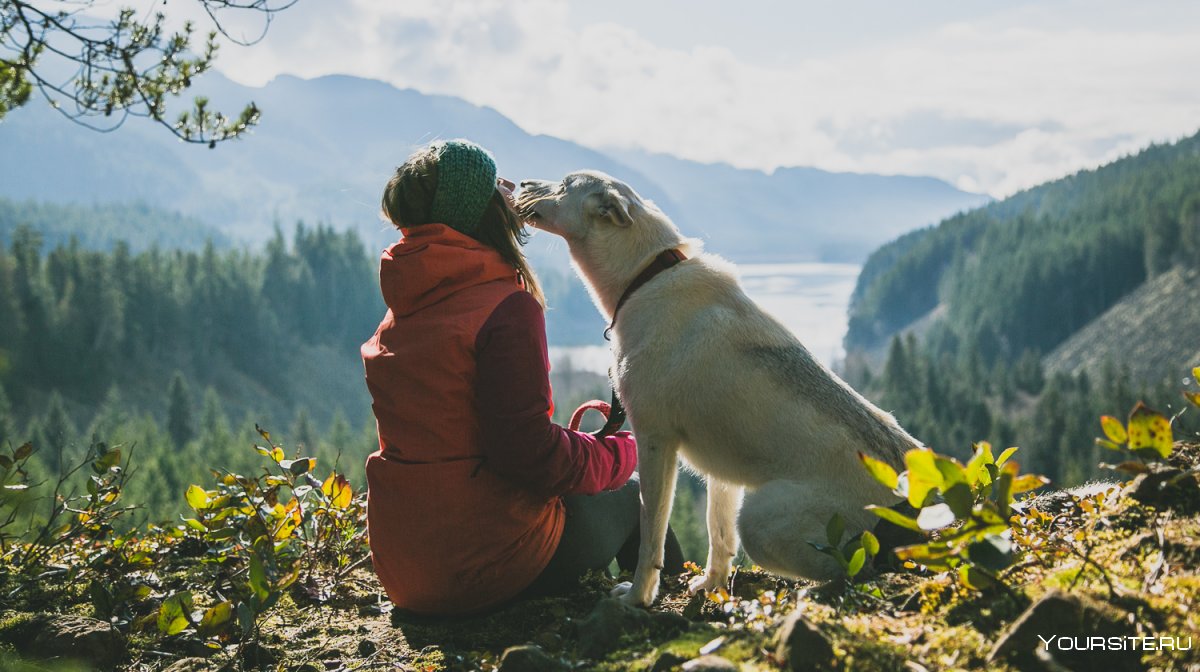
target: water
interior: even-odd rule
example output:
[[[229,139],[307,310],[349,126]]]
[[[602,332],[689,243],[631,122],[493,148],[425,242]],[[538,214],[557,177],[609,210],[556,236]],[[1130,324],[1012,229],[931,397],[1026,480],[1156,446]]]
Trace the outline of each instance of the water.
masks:
[[[742,264],[738,266],[743,287],[749,296],[796,335],[815,357],[828,365],[843,357],[842,341],[847,328],[847,307],[861,266],[852,264],[795,263],[791,264]],[[575,368],[606,374],[611,358],[607,345],[550,347],[550,359],[556,365],[567,357]]]

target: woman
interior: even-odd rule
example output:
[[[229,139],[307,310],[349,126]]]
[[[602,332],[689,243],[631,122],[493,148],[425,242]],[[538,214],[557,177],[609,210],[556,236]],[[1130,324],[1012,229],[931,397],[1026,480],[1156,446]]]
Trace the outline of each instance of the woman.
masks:
[[[606,567],[615,556],[624,569],[636,562],[639,499],[636,480],[629,480],[636,464],[636,445],[628,431],[601,439],[553,425],[542,292],[520,249],[526,234],[511,204],[512,183],[498,179],[494,160],[485,149],[463,139],[432,143],[413,154],[387,183],[382,200],[383,215],[403,233],[403,239],[382,253],[380,285],[389,312],[361,351],[378,427],[380,449],[368,458],[368,526],[375,570],[396,608],[427,614],[469,613],[493,607],[519,595],[553,592],[571,586],[584,571]],[[673,538],[669,540],[667,567],[679,571],[683,562]]]

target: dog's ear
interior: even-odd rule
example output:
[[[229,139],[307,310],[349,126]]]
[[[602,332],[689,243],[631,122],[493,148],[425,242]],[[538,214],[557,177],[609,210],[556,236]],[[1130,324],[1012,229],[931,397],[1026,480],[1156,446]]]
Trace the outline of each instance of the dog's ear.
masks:
[[[629,211],[629,201],[613,190],[606,190],[598,195],[598,202],[596,208],[596,215],[601,218],[607,219],[613,224],[620,227],[627,227],[632,225],[633,221]]]

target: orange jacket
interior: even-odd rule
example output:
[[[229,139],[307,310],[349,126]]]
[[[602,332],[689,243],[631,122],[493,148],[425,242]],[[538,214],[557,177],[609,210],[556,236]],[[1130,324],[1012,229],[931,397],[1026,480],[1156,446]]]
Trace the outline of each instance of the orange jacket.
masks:
[[[380,284],[388,310],[376,333],[361,349],[378,428],[380,449],[367,459],[369,532],[375,570],[394,605],[420,613],[463,613],[492,607],[516,595],[543,570],[560,540],[564,519],[561,494],[597,492],[624,484],[635,466],[636,449],[628,433],[600,440],[553,425],[542,309],[520,285],[514,270],[495,250],[442,224],[428,224],[404,230],[404,239],[382,253]]]

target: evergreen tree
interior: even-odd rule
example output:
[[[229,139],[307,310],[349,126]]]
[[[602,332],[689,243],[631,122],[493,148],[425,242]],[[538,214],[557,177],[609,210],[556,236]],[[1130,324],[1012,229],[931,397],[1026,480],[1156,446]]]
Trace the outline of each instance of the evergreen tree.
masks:
[[[17,446],[21,443],[16,434],[16,424],[12,412],[12,408],[8,398],[4,390],[4,386],[0,384],[0,449],[5,449]]]
[[[167,430],[176,449],[186,445],[195,435],[195,424],[193,414],[193,402],[191,394],[186,382],[181,372],[177,371],[171,381],[168,394]]]
[[[76,439],[76,429],[65,409],[63,399],[56,389],[51,393],[41,425],[48,454],[52,457],[52,461],[60,471],[69,461],[72,457],[67,453],[67,449]]]

